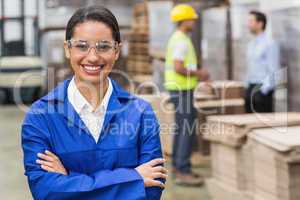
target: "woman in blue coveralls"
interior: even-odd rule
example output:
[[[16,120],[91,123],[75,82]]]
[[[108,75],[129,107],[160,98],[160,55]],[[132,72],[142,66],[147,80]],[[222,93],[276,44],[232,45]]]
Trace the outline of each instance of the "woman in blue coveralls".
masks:
[[[107,8],[94,6],[80,9],[72,16],[67,25],[66,32],[65,53],[70,62],[75,75],[72,79],[66,80],[45,96],[40,99],[32,105],[26,116],[22,126],[22,144],[24,155],[25,174],[28,179],[30,189],[34,198],[38,200],[50,199],[94,200],[98,199],[111,200],[160,199],[165,180],[167,176],[167,172],[163,165],[165,161],[162,157],[161,146],[159,136],[159,124],[151,107],[148,103],[125,91],[115,82],[109,76],[115,62],[118,58],[121,44],[118,24],[113,14]]]

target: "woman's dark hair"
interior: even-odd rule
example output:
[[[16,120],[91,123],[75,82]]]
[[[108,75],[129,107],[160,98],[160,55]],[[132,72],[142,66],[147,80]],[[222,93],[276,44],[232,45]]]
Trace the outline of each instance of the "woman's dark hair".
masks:
[[[252,11],[251,10],[250,15],[254,15],[257,22],[261,22],[263,24],[262,29],[265,30],[266,28],[267,22],[267,18],[265,14],[261,12],[257,11]]]
[[[116,19],[116,18],[111,11],[104,7],[100,6],[88,6],[90,7],[86,7],[78,9],[73,15],[68,22],[66,30],[66,40],[70,40],[73,36],[75,27],[79,24],[83,23],[87,21],[92,21],[101,22],[107,25],[112,31],[112,35],[114,40],[119,43],[121,42],[120,32],[118,23]]]

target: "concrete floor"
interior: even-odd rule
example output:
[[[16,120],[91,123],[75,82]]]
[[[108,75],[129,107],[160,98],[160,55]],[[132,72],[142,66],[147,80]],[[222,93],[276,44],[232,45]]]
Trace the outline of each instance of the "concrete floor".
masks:
[[[6,106],[1,105],[0,108],[0,162],[1,160],[0,169],[0,199],[13,200],[27,200],[32,199],[27,185],[26,178],[23,174],[24,173],[22,161],[22,154],[20,140],[20,126],[22,122],[25,113],[15,106],[10,105]],[[167,181],[167,185],[163,195],[163,200],[210,200],[209,196],[205,187],[205,186],[197,188],[175,186],[170,175]],[[204,166],[193,169],[196,171],[208,177],[210,172],[208,166]]]

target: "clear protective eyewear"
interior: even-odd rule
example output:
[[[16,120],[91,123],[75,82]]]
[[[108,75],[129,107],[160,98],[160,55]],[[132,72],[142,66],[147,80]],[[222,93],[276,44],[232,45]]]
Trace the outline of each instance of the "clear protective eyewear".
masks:
[[[82,40],[76,40],[70,39],[72,40],[67,40],[67,43],[69,48],[73,48],[77,53],[83,54],[87,54],[89,53],[91,48],[93,48],[95,49],[97,54],[101,54],[110,53],[114,51],[112,50],[117,50],[118,46],[118,42],[114,41],[110,41],[102,40],[97,42],[93,45],[90,44],[90,42]]]

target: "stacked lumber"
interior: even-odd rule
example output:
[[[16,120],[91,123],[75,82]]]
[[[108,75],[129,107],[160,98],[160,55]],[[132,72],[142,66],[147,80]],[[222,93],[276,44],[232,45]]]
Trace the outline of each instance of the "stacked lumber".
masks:
[[[300,156],[299,152],[300,148],[300,126],[295,126],[293,127],[273,128],[253,130],[249,135],[249,137],[255,148],[253,148],[253,159],[254,183],[253,187],[254,191],[253,195],[254,199],[277,200],[296,200],[300,199]]]
[[[206,132],[204,136],[205,139],[211,142],[212,179],[207,180],[208,188],[214,200],[246,200],[253,199],[253,195],[255,184],[253,157],[253,152],[257,147],[247,140],[249,133],[254,129],[285,126],[300,125],[300,113],[271,113],[267,114],[250,114],[234,115],[212,116],[207,118]],[[267,198],[266,200],[272,200]]]
[[[149,27],[148,18],[147,3],[139,3],[134,6],[133,12],[133,20],[131,28],[131,31],[129,39],[129,53],[127,61],[127,70],[130,74],[134,75],[139,74],[152,74],[153,71],[151,65],[151,60],[149,52]]]
[[[175,121],[174,106],[169,101],[170,96],[166,93],[162,93],[158,95],[151,94],[139,95],[139,97],[145,100],[150,103],[158,119],[160,126],[160,135],[162,147],[164,154],[168,156],[171,155],[172,149],[173,137],[175,125]]]

